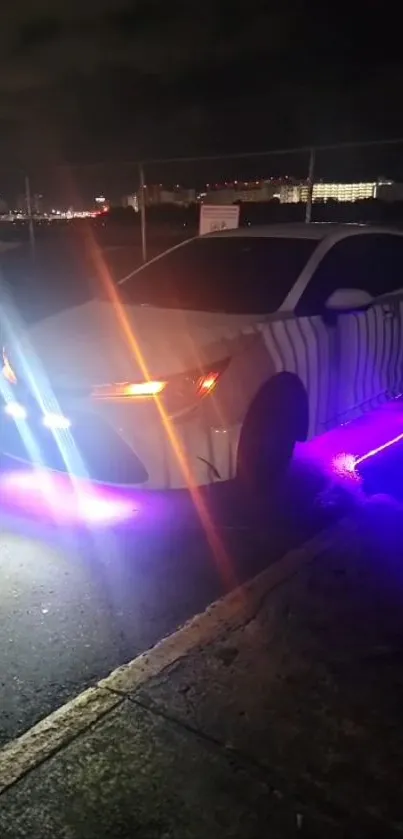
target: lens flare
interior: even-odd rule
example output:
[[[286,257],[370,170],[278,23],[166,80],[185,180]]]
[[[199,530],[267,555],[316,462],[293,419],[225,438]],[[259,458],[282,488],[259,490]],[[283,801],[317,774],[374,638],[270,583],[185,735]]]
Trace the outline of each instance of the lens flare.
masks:
[[[24,406],[17,402],[13,401],[7,403],[4,409],[6,414],[16,420],[25,420],[27,417],[27,412]]]
[[[66,417],[62,415],[55,413],[49,412],[51,413],[46,413],[43,417],[43,424],[46,428],[60,430],[68,430],[71,426],[71,421]]]
[[[230,555],[217,529],[195,479],[192,469],[174,424],[165,407],[160,394],[155,394],[154,399],[167,440],[171,447],[191,496],[201,523],[205,531],[210,548],[225,585],[229,589],[234,588],[238,583],[238,577]],[[101,283],[112,306],[123,337],[126,342],[129,351],[140,369],[144,381],[149,383],[153,381],[141,343],[131,325],[126,309],[122,302],[117,288],[100,249],[90,228],[86,227],[87,245]]]

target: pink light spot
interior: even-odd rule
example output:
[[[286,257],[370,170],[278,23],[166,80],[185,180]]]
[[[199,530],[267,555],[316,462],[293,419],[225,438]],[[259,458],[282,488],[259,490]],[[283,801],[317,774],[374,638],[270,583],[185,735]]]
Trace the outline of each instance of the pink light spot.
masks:
[[[25,471],[13,471],[2,474],[0,481],[0,491],[2,500],[7,501],[15,508],[21,508],[39,516],[50,515],[56,522],[74,524],[84,522],[95,525],[109,525],[130,519],[139,511],[130,497],[125,497],[114,490],[85,482],[73,482],[65,476],[40,470],[27,470]]]
[[[332,458],[332,464],[331,462],[332,470],[340,477],[356,477],[356,457],[352,454],[344,453],[340,453]]]

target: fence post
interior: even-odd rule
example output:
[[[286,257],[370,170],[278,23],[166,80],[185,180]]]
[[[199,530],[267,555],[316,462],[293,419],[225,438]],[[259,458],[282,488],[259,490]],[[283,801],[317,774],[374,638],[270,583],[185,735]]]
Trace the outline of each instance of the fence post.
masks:
[[[147,260],[147,247],[146,224],[146,205],[145,186],[144,167],[142,163],[139,163],[139,172],[140,194],[140,203],[141,225],[141,234],[142,256],[142,260],[144,264]]]
[[[28,174],[25,177],[25,193],[27,213],[28,217],[29,235],[30,246],[31,254],[31,258],[32,262],[35,262],[35,249],[36,247],[34,226],[32,214],[32,204],[31,197],[30,180]]]
[[[310,223],[312,216],[313,194],[314,181],[315,159],[315,148],[312,148],[310,151],[308,173],[308,178],[307,182],[308,186],[308,191],[306,207],[305,214],[305,223]]]

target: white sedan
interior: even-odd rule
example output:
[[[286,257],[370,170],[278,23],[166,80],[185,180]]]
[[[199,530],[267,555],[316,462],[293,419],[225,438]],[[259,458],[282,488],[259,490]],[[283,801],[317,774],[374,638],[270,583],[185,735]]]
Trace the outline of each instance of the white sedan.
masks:
[[[296,441],[304,440],[354,418],[383,401],[399,395],[402,384],[403,235],[397,231],[356,225],[303,224],[247,228],[194,238],[152,260],[116,287],[105,277],[96,299],[43,320],[24,332],[8,313],[1,389],[4,400],[1,445],[9,456],[109,483],[157,489],[203,485],[237,476],[260,491],[286,466]]]

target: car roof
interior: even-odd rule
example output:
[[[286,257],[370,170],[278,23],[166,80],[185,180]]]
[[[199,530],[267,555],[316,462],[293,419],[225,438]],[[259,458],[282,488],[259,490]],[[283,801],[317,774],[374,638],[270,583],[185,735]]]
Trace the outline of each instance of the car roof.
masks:
[[[373,232],[378,233],[393,233],[403,235],[403,231],[392,228],[363,224],[352,223],[314,222],[308,223],[301,222],[297,223],[290,223],[263,225],[241,227],[234,229],[230,229],[208,234],[204,238],[231,237],[284,237],[322,240],[329,237],[341,238],[348,235]]]

